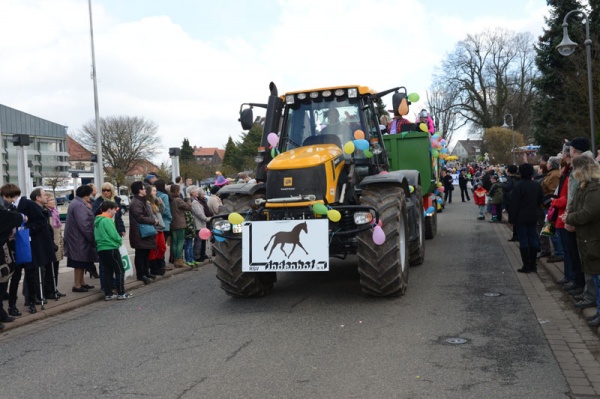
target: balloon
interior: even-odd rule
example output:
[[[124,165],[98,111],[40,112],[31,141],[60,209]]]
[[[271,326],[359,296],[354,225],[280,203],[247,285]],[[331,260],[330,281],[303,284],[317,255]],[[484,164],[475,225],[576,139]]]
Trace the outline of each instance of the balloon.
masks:
[[[436,209],[432,206],[431,205],[428,209],[427,207],[426,213],[429,214],[433,213],[435,210]]]
[[[382,227],[382,221],[380,218],[377,224],[377,226]]]
[[[420,123],[419,126],[420,130],[424,132],[428,132],[428,128],[426,124],[424,123]]]
[[[373,153],[369,150],[364,150],[363,153],[364,154],[366,158],[370,158],[373,157]]]
[[[364,132],[361,130],[356,130],[354,133],[354,138],[357,140],[361,140],[365,138]]]
[[[373,231],[372,238],[375,244],[378,245],[382,245],[385,241],[386,237],[384,232],[380,226],[375,226]]]
[[[434,149],[432,151],[432,157],[436,158],[440,155],[439,154],[438,150]]]
[[[274,146],[271,150],[271,158],[274,158],[275,156],[275,148]]]
[[[438,204],[442,204],[443,203],[443,199],[442,198],[438,198],[437,201]]]
[[[438,182],[437,185],[437,187],[442,187],[443,184],[440,182]]]
[[[210,230],[206,228],[202,228],[199,232],[199,235],[200,239],[204,240],[208,240],[211,236],[212,234]]]
[[[327,207],[321,203],[317,203],[319,202],[313,204],[313,212],[318,215],[324,215],[328,213]]]
[[[432,135],[432,139],[433,138],[437,140],[439,137],[440,139],[440,135],[437,133],[436,133]]]
[[[339,211],[332,209],[327,211],[327,215],[329,219],[333,222],[338,222],[341,218],[341,214]]]
[[[214,236],[216,241],[218,242],[222,242],[226,241],[226,238],[218,235],[216,235],[221,233],[221,231],[216,229],[215,228],[214,233],[217,233]]]
[[[356,140],[353,142],[355,147],[360,150],[363,151],[368,149],[369,147],[369,143],[368,141],[364,139],[359,139],[361,140]]]
[[[448,151],[448,149],[446,148],[444,148],[440,151],[444,154],[446,154]]]
[[[409,193],[411,193],[411,195],[414,191],[414,186],[410,185],[409,186]]]
[[[344,152],[347,154],[352,154],[355,150],[355,146],[353,142],[351,140],[344,145]]]
[[[228,220],[230,223],[235,225],[240,224],[244,222],[244,217],[239,214],[239,213],[234,212],[230,214],[229,213]]]
[[[279,138],[277,134],[272,132],[268,134],[267,139],[269,143],[272,147],[276,147],[279,141]]]
[[[411,103],[418,102],[420,98],[420,96],[416,93],[409,93],[407,97],[410,102],[411,100]]]
[[[445,188],[443,187],[439,187],[438,190],[439,192],[443,193],[445,190]]]
[[[440,153],[442,154],[439,154],[439,158],[441,159],[445,159],[449,156],[448,155],[444,153]]]
[[[440,195],[438,194],[440,193],[438,189],[436,189],[432,192],[436,195]]]

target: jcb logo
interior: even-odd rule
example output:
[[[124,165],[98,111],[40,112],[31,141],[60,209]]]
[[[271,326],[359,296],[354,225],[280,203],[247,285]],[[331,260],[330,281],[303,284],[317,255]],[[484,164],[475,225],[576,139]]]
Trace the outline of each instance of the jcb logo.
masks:
[[[293,184],[293,179],[290,177],[285,177],[283,183],[285,188],[286,187],[291,187]]]

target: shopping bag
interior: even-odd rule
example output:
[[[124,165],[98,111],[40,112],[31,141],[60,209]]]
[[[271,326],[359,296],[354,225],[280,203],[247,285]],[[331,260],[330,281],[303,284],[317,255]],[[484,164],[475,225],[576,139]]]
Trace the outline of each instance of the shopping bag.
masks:
[[[124,244],[122,244],[119,249],[119,252],[121,256],[122,262],[124,269],[124,278],[126,278],[134,275],[134,273],[130,258],[127,250]]]
[[[554,225],[550,221],[546,221],[543,226],[540,233],[541,236],[545,236],[552,237],[556,236],[556,230]]]
[[[17,228],[15,238],[15,259],[17,264],[32,263],[32,254],[30,242],[30,233],[29,229],[25,227],[24,222],[22,222],[21,226]]]

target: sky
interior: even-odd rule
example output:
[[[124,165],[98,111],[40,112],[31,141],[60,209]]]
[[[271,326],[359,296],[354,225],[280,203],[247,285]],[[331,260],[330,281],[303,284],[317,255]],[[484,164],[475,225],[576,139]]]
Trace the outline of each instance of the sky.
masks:
[[[269,82],[275,82],[281,94],[290,91],[328,86],[360,84],[381,91],[401,85],[425,98],[435,71],[442,61],[467,34],[479,34],[487,29],[502,28],[518,32],[529,31],[536,39],[543,31],[548,10],[545,0],[506,0],[499,2],[460,0],[218,0],[92,0],[93,30],[100,116],[138,116],[154,122],[159,126],[162,150],[155,163],[167,162],[169,147],[180,147],[185,137],[195,146],[224,148],[229,137],[239,142],[242,131],[238,121],[240,104],[250,102],[266,103],[269,92]],[[90,14],[87,0],[0,0],[0,104],[67,126],[69,134],[77,134],[85,123],[93,121],[95,116],[90,31]],[[415,115],[425,104],[417,103],[410,108]]]

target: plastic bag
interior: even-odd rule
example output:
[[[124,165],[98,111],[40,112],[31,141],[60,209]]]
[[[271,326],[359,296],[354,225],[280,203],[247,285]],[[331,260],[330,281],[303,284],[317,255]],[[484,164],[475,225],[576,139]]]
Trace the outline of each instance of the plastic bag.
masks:
[[[23,264],[32,262],[32,254],[30,242],[30,233],[29,229],[25,227],[24,222],[17,228],[15,236],[15,256],[16,264]]]
[[[550,221],[546,221],[543,226],[540,233],[541,236],[545,236],[552,237],[556,236],[556,230],[554,225]]]
[[[128,252],[124,244],[122,244],[119,249],[119,253],[120,253],[125,273],[124,274],[124,278],[126,278],[130,277],[134,275],[134,269],[132,266],[131,260],[129,256]]]

